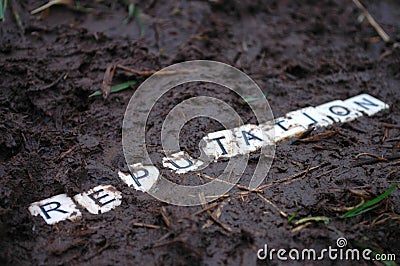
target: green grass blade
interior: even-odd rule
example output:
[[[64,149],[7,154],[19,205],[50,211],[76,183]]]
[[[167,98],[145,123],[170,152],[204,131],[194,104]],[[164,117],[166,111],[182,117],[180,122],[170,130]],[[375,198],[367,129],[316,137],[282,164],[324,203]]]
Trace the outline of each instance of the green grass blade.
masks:
[[[133,81],[127,81],[127,82],[116,85],[111,88],[111,93],[113,93],[121,91],[126,89],[133,85],[134,85],[138,82],[135,80],[131,80]]]
[[[80,12],[85,13],[90,13],[95,9],[91,8],[88,8],[82,5],[80,1],[75,1],[75,4],[74,9]]]
[[[122,91],[137,83],[137,81],[133,80],[131,81],[127,81],[127,82],[116,85],[111,88],[110,93],[115,93],[121,91]],[[103,95],[101,91],[97,91],[88,96],[90,97]]]
[[[325,222],[323,223],[328,224],[330,220],[328,217],[322,216],[318,216],[316,217],[309,217],[301,219],[296,222],[295,221],[295,225],[302,224],[310,221],[319,222]]]
[[[1,0],[0,1],[0,20],[3,20],[4,19],[4,15],[3,4]]]
[[[375,206],[368,207],[364,209],[359,211],[359,212],[354,213],[349,216],[343,218],[348,218],[353,217],[359,215],[360,215],[378,207],[378,205],[373,205]]]
[[[0,0],[0,20],[3,21],[4,21],[5,17],[5,14],[7,6],[7,0]]]
[[[134,14],[134,16],[135,20],[140,32],[140,36],[142,37],[143,36],[145,31],[144,28],[140,15],[140,10],[136,8]]]
[[[372,200],[367,202],[356,208],[346,213],[341,217],[344,218],[348,218],[356,216],[366,212],[375,208],[377,203],[378,203],[384,199],[388,196],[389,196],[392,191],[396,188],[398,184],[397,183],[393,185],[386,191],[381,195]]]
[[[124,19],[123,23],[128,24],[134,18],[139,29],[140,35],[140,37],[142,37],[144,33],[144,29],[140,16],[140,11],[137,6],[133,3],[130,3],[130,1],[123,1],[126,6],[127,4],[128,8],[128,16]]]
[[[134,3],[126,3],[128,6],[128,16],[124,19],[124,23],[127,24],[133,19],[131,18],[134,18],[136,10],[135,5]]]
[[[396,262],[395,261],[387,260],[381,260],[378,262],[380,262],[387,266],[397,266]]]
[[[98,96],[102,95],[101,91],[97,91],[95,92],[88,96],[91,97]]]
[[[288,225],[289,224],[294,220],[297,215],[297,212],[294,212],[288,219],[287,223],[288,221]]]

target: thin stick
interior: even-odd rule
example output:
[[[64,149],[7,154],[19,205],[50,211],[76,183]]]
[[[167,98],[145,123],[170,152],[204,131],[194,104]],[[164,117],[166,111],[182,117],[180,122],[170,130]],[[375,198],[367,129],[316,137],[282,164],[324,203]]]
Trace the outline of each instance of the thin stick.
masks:
[[[216,210],[212,213],[208,208],[207,204],[205,200],[204,194],[200,193],[199,192],[199,197],[202,204],[203,209],[207,209],[206,211],[209,216],[211,219],[212,220],[208,220],[206,224],[203,225],[203,229],[212,225],[214,221],[214,223],[215,223],[224,229],[225,231],[230,232],[233,230],[227,225],[223,223],[218,219],[221,215],[222,213],[222,209],[227,203],[222,202]]]
[[[168,70],[158,72],[158,70],[155,70],[141,71],[130,68],[127,67],[119,64],[117,64],[116,67],[125,71],[136,75],[143,76],[147,77],[152,75],[156,73],[159,75],[170,75],[183,74],[187,74],[191,72],[189,71],[173,71],[175,70],[167,71]]]
[[[303,229],[309,225],[313,223],[309,222],[308,222],[303,224],[302,224],[290,230],[291,233],[295,233]]]
[[[363,6],[359,0],[353,0],[354,4],[361,10],[368,21],[371,25],[376,31],[379,35],[385,42],[389,42],[390,41],[390,37],[389,36],[375,20],[370,14],[367,9]]]
[[[388,162],[394,160],[396,160],[400,158],[400,153],[396,153],[392,155],[388,156],[385,157],[387,158],[383,158],[379,156],[368,153],[361,153],[363,154],[359,154],[357,158],[358,158],[362,155],[367,155],[374,158],[370,159],[367,159],[361,160],[357,162],[357,161],[352,164],[353,167],[356,167],[368,164],[372,164],[380,162]]]
[[[372,157],[378,160],[379,161],[386,161],[387,163],[388,159],[386,159],[377,155],[369,153],[362,153],[358,154],[354,157],[358,159],[359,157],[363,156],[367,156]]]
[[[332,172],[338,168],[334,168],[334,169],[329,170],[315,177],[315,179],[319,179],[319,178],[328,174]]]
[[[102,87],[101,89],[104,100],[105,99],[109,96],[110,92],[111,92],[112,82],[115,72],[116,68],[115,65],[108,65],[105,72],[104,77],[103,75]]]
[[[66,151],[61,153],[58,159],[56,160],[60,160],[62,159],[70,153],[76,148],[76,145],[70,148]]]
[[[183,243],[183,240],[180,238],[176,238],[178,239],[173,239],[173,240],[162,243],[157,243],[153,245],[153,248],[156,248],[168,245],[175,243],[179,243],[179,242]]]
[[[191,215],[195,216],[202,213],[212,209],[218,206],[219,204],[217,203],[216,203],[209,205],[209,206],[194,213]]]
[[[52,0],[50,1],[44,5],[32,11],[31,12],[32,16],[33,15],[40,12],[45,10],[49,8],[54,5],[61,4],[71,5],[72,3],[72,1],[70,0]]]
[[[237,184],[232,183],[228,181],[223,180],[218,178],[214,178],[210,176],[203,173],[198,173],[198,176],[200,176],[205,178],[209,180],[215,181],[223,183],[234,186],[236,185],[237,187]]]
[[[382,123],[383,126],[390,129],[395,128],[400,129],[400,125],[391,124],[387,123]]]
[[[328,208],[329,210],[337,212],[347,212],[352,210],[360,206],[365,203],[364,197],[363,199],[361,196],[361,200],[360,203],[354,206],[348,207],[345,206],[341,207],[332,207]]]
[[[133,223],[133,226],[140,227],[142,227],[154,229],[159,229],[160,227],[160,226],[148,224],[142,223]]]
[[[68,73],[69,72],[65,72],[63,73],[55,80],[49,84],[44,86],[45,87],[43,87],[38,90],[46,90],[51,88],[58,84]]]
[[[227,198],[231,196],[228,194],[223,194],[221,195],[213,195],[205,196],[205,198],[209,199],[209,198],[213,199],[214,198]]]
[[[209,209],[207,212],[211,219],[217,224],[222,227],[225,231],[230,232],[233,230],[227,225],[221,222],[218,218],[213,215]]]
[[[328,163],[325,162],[325,163],[312,167],[310,167],[305,170],[295,174],[286,178],[283,178],[261,186],[254,190],[259,191],[261,191],[266,188],[269,188],[273,186],[281,183],[285,183],[290,182],[296,179],[297,178],[304,177],[310,172],[328,164]]]
[[[287,218],[288,216],[287,214],[278,207],[276,207],[278,206],[263,196],[262,194],[258,193],[257,194],[258,196],[274,208],[284,217]]]
[[[164,206],[162,207],[160,212],[163,220],[167,227],[169,228],[171,224],[171,222],[167,214],[167,212]]]

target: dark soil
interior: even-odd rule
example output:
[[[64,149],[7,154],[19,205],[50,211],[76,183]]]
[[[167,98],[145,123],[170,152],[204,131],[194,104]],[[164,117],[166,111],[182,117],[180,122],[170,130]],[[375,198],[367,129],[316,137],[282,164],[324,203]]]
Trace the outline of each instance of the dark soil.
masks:
[[[399,214],[400,190],[396,189],[379,207],[363,215],[347,219],[339,218],[344,213],[333,209],[357,205],[360,199],[350,190],[358,190],[372,198],[382,193],[398,180],[400,160],[359,162],[355,155],[366,152],[385,157],[398,154],[400,145],[400,47],[400,4],[391,0],[363,2],[393,41],[385,44],[367,22],[358,23],[360,12],[351,1],[282,1],[157,1],[139,2],[143,35],[135,19],[124,25],[128,7],[121,1],[81,1],[82,6],[94,8],[93,13],[83,13],[65,6],[52,7],[47,15],[30,15],[29,12],[47,1],[10,1],[5,22],[0,23],[0,240],[0,264],[15,265],[41,264],[146,265],[216,264],[253,265],[257,263],[257,250],[267,244],[272,248],[314,248],[318,250],[336,245],[337,237],[345,237],[353,248],[360,243],[387,253],[395,253],[400,260],[400,245]],[[241,197],[238,189],[232,189],[230,197],[216,201],[225,204],[219,220],[233,229],[229,233],[217,224],[202,229],[209,217],[206,213],[192,215],[202,207],[176,207],[159,202],[150,196],[127,187],[117,176],[118,170],[126,169],[121,142],[121,127],[125,109],[134,89],[113,94],[107,99],[88,96],[100,87],[107,65],[117,63],[139,70],[157,70],[174,63],[194,59],[209,59],[228,63],[242,70],[254,79],[267,96],[275,117],[309,105],[315,106],[336,99],[344,99],[366,92],[389,104],[391,108],[372,117],[362,117],[353,122],[316,130],[312,135],[334,129],[341,133],[315,143],[298,143],[288,140],[278,144],[275,160],[265,182],[269,183],[301,172],[310,167],[323,166],[288,184],[281,183],[264,191],[264,196],[289,215],[297,212],[297,217],[324,216],[332,218],[329,224],[314,223],[296,232],[291,232],[295,226],[254,193]],[[122,205],[105,214],[93,215],[84,210],[82,219],[75,222],[65,221],[49,227],[40,217],[32,217],[27,210],[30,203],[63,193],[73,196],[103,183],[111,184],[123,193]],[[148,148],[157,166],[161,169],[160,132],[163,119],[171,108],[184,99],[198,95],[212,95],[225,101],[241,114],[244,122],[254,122],[254,118],[238,96],[228,91],[214,90],[212,85],[189,84],[175,89],[159,101],[149,121]],[[181,146],[191,154],[197,154],[197,143],[206,133],[221,130],[220,125],[207,119],[197,119],[185,125],[181,134]],[[253,154],[243,179],[248,180],[258,160],[258,155]],[[114,79],[115,84],[132,79],[128,74],[118,71]],[[217,175],[223,168],[225,162],[216,162],[207,173]],[[183,182],[189,184],[199,183],[197,175],[188,174]],[[168,228],[160,215],[163,205],[171,222]],[[159,225],[159,229],[135,227],[134,222]],[[372,224],[383,213],[390,215],[383,223]],[[162,171],[170,179],[182,179],[169,171]],[[388,130],[386,139],[384,122],[398,126]],[[18,26],[12,9],[19,13],[22,25]],[[326,264],[340,264],[344,262],[326,260]],[[133,77],[141,83],[145,77]]]

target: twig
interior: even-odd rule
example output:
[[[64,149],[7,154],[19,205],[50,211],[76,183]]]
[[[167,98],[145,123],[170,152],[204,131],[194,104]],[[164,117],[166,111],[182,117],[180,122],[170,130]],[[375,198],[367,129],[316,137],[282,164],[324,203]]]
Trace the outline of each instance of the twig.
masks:
[[[227,225],[223,223],[216,217],[214,215],[209,209],[207,212],[211,219],[217,224],[222,227],[225,231],[230,232],[233,230]]]
[[[172,244],[177,243],[184,243],[184,240],[180,238],[178,238],[165,242],[161,243],[157,243],[153,245],[153,248],[156,248]]]
[[[370,159],[365,159],[358,162],[353,163],[352,167],[356,167],[364,165],[372,164],[380,162],[388,162],[393,160],[400,159],[400,153],[396,153],[392,155],[388,156],[385,157],[385,158],[369,153],[361,153],[356,156],[356,158],[359,158],[361,156],[366,155],[374,158]]]
[[[231,196],[228,194],[222,194],[220,195],[209,195],[204,197],[208,199],[212,198],[210,199],[217,198],[227,198]]]
[[[116,67],[125,71],[131,73],[135,75],[143,76],[147,77],[157,73],[157,75],[168,75],[183,74],[187,74],[191,72],[189,71],[173,71],[175,70],[167,71],[168,70],[163,71],[155,70],[141,71],[130,68],[127,67],[119,64],[117,64]]]
[[[313,136],[296,140],[299,142],[308,143],[312,142],[316,142],[322,139],[326,139],[331,137],[337,134],[337,132],[335,131],[327,131]]]
[[[257,193],[258,196],[274,208],[284,217],[287,218],[288,216],[288,214],[287,214],[278,207],[276,207],[278,206],[266,198],[260,193]]]
[[[37,13],[41,12],[51,7],[51,6],[59,4],[72,5],[72,1],[70,0],[52,0],[50,1],[44,5],[32,11],[31,12],[32,16],[33,15]]]
[[[388,219],[397,220],[398,223],[400,223],[400,215],[396,215],[389,213],[383,213],[380,215],[372,221],[371,226],[379,225],[380,224],[385,223]],[[380,219],[384,217],[387,216],[387,218],[382,219]]]
[[[385,42],[389,42],[390,41],[390,37],[389,36],[375,20],[370,14],[367,9],[363,6],[359,0],[353,0],[354,4],[361,10],[368,21],[371,25],[376,31],[379,35]]]
[[[160,227],[160,226],[148,224],[142,223],[134,223],[131,225],[138,227],[142,227],[154,229],[159,229]]]
[[[74,145],[74,146],[70,148],[66,151],[61,153],[57,160],[58,161],[64,158],[75,149],[77,145]]]
[[[318,179],[323,176],[332,172],[338,168],[333,168],[335,169],[332,169],[322,173],[323,174],[319,174],[319,175],[314,178],[317,179]]]
[[[246,187],[242,186],[238,184],[232,183],[228,181],[226,181],[222,179],[212,177],[207,175],[203,173],[200,173],[196,174],[200,177],[203,177],[209,180],[215,181],[227,184],[233,186],[231,187],[235,186],[239,188],[240,189],[244,189],[250,191],[250,189]],[[204,198],[226,198],[231,196],[228,194],[224,194],[222,195],[207,196]]]
[[[160,75],[166,75],[187,74],[191,72],[192,71],[175,71],[173,70],[169,71],[165,70],[157,71],[159,70],[140,71],[118,64],[109,64],[107,67],[103,77],[102,85],[101,89],[104,100],[105,98],[106,100],[111,92],[112,86],[112,81],[115,74],[115,72],[117,68],[135,75],[143,76],[147,77],[153,75],[153,74]],[[54,0],[57,1],[64,1],[62,0]]]
[[[384,133],[384,135],[381,140],[382,142],[386,140],[389,136],[389,128],[386,127]]]
[[[236,186],[234,185],[239,186],[236,184],[232,183],[228,181],[227,181],[217,178],[212,177],[203,173],[198,173],[198,177],[199,176],[203,177],[209,180],[215,181],[227,184],[232,186]]]
[[[324,166],[328,164],[327,162],[324,163],[317,166],[311,167],[310,167],[305,170],[295,174],[286,178],[281,179],[274,181],[271,183],[263,185],[257,188],[256,190],[261,191],[266,188],[269,188],[275,185],[282,183],[289,183],[300,177],[303,178],[310,172]]]
[[[362,153],[358,154],[354,157],[358,159],[359,157],[364,156],[369,156],[375,158],[379,161],[388,161],[388,160],[384,158],[374,154],[368,153]]]
[[[244,190],[248,192],[261,192],[261,190],[259,188],[253,189],[248,188],[250,187],[243,186],[238,184],[237,187],[242,190]]]
[[[349,191],[350,193],[362,198],[365,199],[369,198],[371,193],[369,190],[365,190],[364,188],[364,190],[355,188],[350,188]]]
[[[297,144],[301,138],[302,139],[307,138],[315,129],[315,127],[311,127],[308,129],[299,136],[298,137],[298,138],[294,140],[291,144],[294,145],[292,144]]]
[[[328,207],[327,209],[331,211],[340,212],[347,212],[352,210],[360,206],[365,203],[365,201],[363,197],[359,197],[361,198],[360,203],[355,206],[348,207],[344,206],[340,207]]]
[[[100,254],[106,249],[110,247],[110,244],[108,240],[106,238],[106,243],[103,245],[105,246],[103,246],[98,249],[92,254],[88,257],[84,259],[88,260]]]
[[[106,99],[107,99],[111,91],[113,77],[114,77],[116,66],[114,65],[108,65],[104,75],[103,78],[102,87],[101,89],[103,98]]]
[[[212,209],[218,206],[220,204],[216,203],[214,203],[210,205],[209,206],[194,213],[191,215],[195,216],[202,213]]]
[[[390,129],[395,128],[400,129],[400,125],[391,124],[387,123],[382,123],[383,126]]]
[[[171,223],[166,211],[165,207],[163,205],[160,212],[164,222],[168,228],[170,227]]]
[[[212,212],[208,209],[207,204],[205,201],[204,193],[199,195],[202,205],[203,209],[207,209],[206,211],[209,216],[211,219],[212,220],[207,220],[206,224],[204,224],[202,228],[206,228],[212,225],[214,223],[213,222],[217,224],[225,230],[225,231],[230,232],[233,230],[227,225],[226,225],[223,223],[218,219],[221,215],[222,213],[222,209],[227,203],[223,201],[214,212]]]
[[[309,225],[313,224],[311,222],[307,222],[307,223],[302,224],[290,230],[291,233],[294,233],[303,229]]]
[[[400,137],[395,138],[387,139],[386,142],[389,142],[400,141]]]
[[[171,231],[167,233],[158,239],[158,240],[151,246],[156,247],[156,245],[162,243],[162,241],[166,239],[172,235],[173,235],[173,231],[172,233]]]
[[[53,88],[56,85],[63,79],[65,79],[68,74],[68,72],[65,72],[63,73],[52,82],[51,83],[39,88],[33,89],[28,90],[30,91],[41,91]]]

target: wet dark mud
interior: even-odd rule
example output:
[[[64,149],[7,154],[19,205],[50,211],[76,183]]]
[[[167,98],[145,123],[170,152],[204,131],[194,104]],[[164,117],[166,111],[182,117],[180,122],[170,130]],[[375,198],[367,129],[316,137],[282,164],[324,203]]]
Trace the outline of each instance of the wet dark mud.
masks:
[[[257,250],[267,244],[272,248],[314,248],[318,250],[336,245],[336,238],[345,237],[352,248],[361,244],[400,257],[399,189],[394,190],[376,209],[354,218],[342,219],[340,208],[354,206],[361,202],[356,190],[369,200],[381,194],[399,179],[400,159],[360,162],[359,153],[369,153],[385,158],[400,154],[400,47],[400,4],[395,1],[365,1],[364,5],[391,37],[391,42],[385,44],[367,21],[360,22],[360,10],[350,1],[163,1],[142,1],[136,4],[140,11],[139,19],[124,23],[128,9],[123,1],[80,1],[81,6],[94,9],[88,14],[66,6],[54,6],[44,15],[30,15],[30,11],[46,1],[12,1],[0,26],[0,262],[5,265],[130,265],[135,264],[158,265],[265,265],[266,261],[257,261]],[[139,83],[131,89],[110,95],[108,99],[87,96],[100,88],[107,65],[118,63],[137,70],[157,70],[174,63],[194,59],[206,59],[219,61],[235,66],[254,79],[266,95],[276,118],[292,110],[367,93],[389,104],[390,108],[371,117],[364,116],[352,122],[314,130],[312,136],[331,130],[340,133],[313,143],[294,142],[292,138],[278,144],[275,159],[264,183],[276,183],[261,193],[287,215],[298,213],[294,221],[304,217],[321,216],[331,217],[329,224],[313,223],[299,230],[255,192],[240,196],[241,190],[235,187],[228,196],[217,201],[221,208],[220,222],[232,229],[229,233],[219,224],[210,222],[206,212],[194,215],[202,207],[178,207],[168,205],[126,186],[118,177],[117,172],[126,168],[121,142],[121,128],[125,109],[133,92],[145,78],[118,71],[112,81],[116,84],[135,78]],[[48,225],[39,217],[32,217],[27,210],[30,203],[63,193],[71,196],[103,183],[113,185],[123,193],[122,205],[109,212],[96,216],[84,211],[82,219],[75,222],[64,221],[52,226]],[[186,84],[171,91],[156,104],[148,122],[148,149],[156,165],[161,168],[160,130],[167,113],[178,103],[193,96],[204,95],[216,97],[231,105],[241,116],[245,123],[256,122],[248,107],[235,93],[207,84]],[[180,140],[181,148],[194,156],[198,155],[198,141],[207,133],[223,129],[220,124],[204,117],[186,123],[182,130]],[[194,173],[182,177],[163,168],[162,173],[169,179],[189,185],[207,182]],[[258,153],[252,154],[242,182],[248,181],[258,161]],[[227,163],[222,159],[206,171],[209,176],[217,175]],[[326,258],[325,264],[373,264],[365,261],[353,262],[330,261]],[[135,222],[156,225],[157,229],[133,226]],[[304,172],[290,182],[278,181]],[[170,222],[169,227],[163,218],[162,207]],[[19,14],[20,24],[15,18],[14,12]]]

